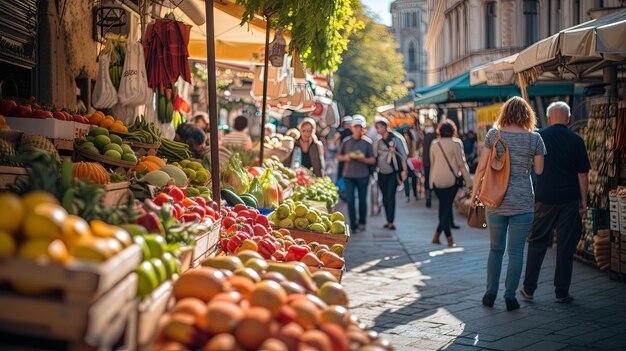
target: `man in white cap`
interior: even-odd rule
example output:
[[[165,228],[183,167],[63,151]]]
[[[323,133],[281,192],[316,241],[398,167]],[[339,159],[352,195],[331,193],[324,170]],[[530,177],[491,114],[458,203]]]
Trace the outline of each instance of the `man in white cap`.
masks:
[[[366,124],[365,118],[361,116],[355,116],[352,121],[352,136],[345,138],[339,150],[337,160],[345,162],[345,168],[342,173],[345,182],[351,231],[355,232],[365,230],[367,214],[367,192],[369,184],[370,171],[370,167],[376,163],[371,140],[363,135]],[[355,197],[357,190],[359,201],[358,217],[356,210]]]

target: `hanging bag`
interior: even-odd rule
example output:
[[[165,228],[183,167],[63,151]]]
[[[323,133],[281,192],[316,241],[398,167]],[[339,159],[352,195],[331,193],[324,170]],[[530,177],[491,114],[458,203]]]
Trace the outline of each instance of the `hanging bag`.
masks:
[[[500,129],[498,129],[498,135],[496,140],[492,146],[490,152],[489,160],[482,181],[478,198],[484,205],[495,208],[499,207],[504,197],[508,187],[510,172],[510,160],[508,147],[506,143],[502,138]],[[498,156],[498,144],[503,150],[502,154]]]
[[[474,207],[470,207],[468,213],[467,222],[468,226],[474,228],[479,229],[483,229],[487,228],[486,215],[485,208],[482,203]]]
[[[103,51],[99,57],[99,62],[98,77],[92,95],[92,104],[95,109],[108,109],[114,106],[118,101],[117,92],[110,78],[109,67],[110,60],[108,51]]]
[[[143,105],[146,100],[146,95],[148,91],[148,86],[143,48],[142,44],[137,42],[128,44],[127,49],[122,77],[118,93],[119,102],[123,105],[134,106]]]

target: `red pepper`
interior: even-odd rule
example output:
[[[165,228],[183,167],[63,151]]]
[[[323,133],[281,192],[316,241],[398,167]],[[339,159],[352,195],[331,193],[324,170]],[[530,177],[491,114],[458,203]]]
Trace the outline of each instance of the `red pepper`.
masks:
[[[198,206],[198,203],[193,200],[189,198],[184,198],[182,202],[183,206],[188,208],[194,206]]]
[[[135,224],[138,224],[144,227],[149,233],[153,233],[164,234],[164,230],[159,218],[155,213],[149,212],[139,217],[135,220]]]
[[[220,241],[220,246],[222,250],[222,251],[226,252],[227,250],[228,239],[225,238],[221,238]]]
[[[230,253],[235,253],[236,249],[240,246],[243,240],[247,239],[246,236],[241,234],[242,233],[238,233],[234,235],[228,240],[227,247],[227,251]]]
[[[288,249],[287,253],[285,257],[285,261],[294,261],[292,260],[298,261],[308,253],[311,251],[308,247],[299,245],[291,245]]]
[[[177,220],[180,220],[184,213],[184,209],[177,203],[176,202],[173,206],[175,211],[175,216]]]
[[[269,259],[272,255],[277,250],[274,244],[269,240],[265,238],[258,242],[258,251],[265,259]]]
[[[181,189],[175,186],[174,186],[168,191],[168,195],[173,198],[174,201],[176,202],[180,202],[184,200],[185,199],[185,195]]]
[[[204,207],[200,206],[196,206],[188,208],[188,212],[189,210],[192,212],[199,214],[200,218],[200,220],[204,219],[206,214]]]
[[[206,200],[202,197],[200,196],[198,196],[192,199],[198,203],[198,205],[199,205],[203,207],[207,206]]]
[[[167,194],[162,192],[163,193],[159,193],[155,199],[153,200],[156,205],[161,206],[165,203],[172,202],[173,200],[174,199]]]
[[[196,221],[200,221],[201,219],[199,214],[195,212],[190,212],[192,213],[185,213],[181,218],[182,222],[185,223]]]
[[[238,204],[233,207],[233,211],[234,211],[238,213],[241,211],[246,210],[249,208],[245,205],[242,204]]]
[[[271,229],[268,218],[265,215],[259,214],[255,216],[254,222],[255,224],[259,224],[266,228],[267,230]]]

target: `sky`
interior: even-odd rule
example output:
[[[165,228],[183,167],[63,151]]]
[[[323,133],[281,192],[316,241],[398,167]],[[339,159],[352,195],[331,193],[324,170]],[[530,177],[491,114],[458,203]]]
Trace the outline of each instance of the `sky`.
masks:
[[[391,25],[391,15],[389,11],[390,5],[393,0],[361,0],[362,3],[379,16],[379,19],[376,21],[389,26]]]

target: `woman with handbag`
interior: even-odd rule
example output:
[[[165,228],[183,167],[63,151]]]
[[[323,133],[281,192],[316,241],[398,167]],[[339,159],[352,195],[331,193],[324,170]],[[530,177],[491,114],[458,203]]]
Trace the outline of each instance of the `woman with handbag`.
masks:
[[[303,167],[312,170],[314,175],[317,177],[323,176],[325,166],[324,155],[324,149],[321,141],[318,140],[315,134],[316,130],[316,121],[308,117],[301,121],[298,127],[300,137],[296,138],[295,145],[291,153],[283,163],[288,167]]]
[[[441,244],[439,239],[441,232],[444,232],[447,239],[448,246],[451,247],[457,246],[451,233],[452,209],[454,198],[458,189],[471,182],[468,167],[463,152],[463,145],[461,140],[455,137],[457,132],[456,126],[452,120],[446,120],[439,125],[439,138],[433,141],[430,150],[430,188],[434,190],[439,202],[439,223],[434,234],[432,241],[433,244]]]
[[[384,227],[391,230],[395,230],[394,220],[395,214],[396,193],[398,185],[403,184],[407,177],[407,149],[403,137],[390,130],[389,126],[389,122],[386,118],[378,117],[375,122],[375,128],[381,138],[374,143],[374,154],[377,160],[376,164],[378,171],[378,185],[383,196],[383,208],[384,206],[387,221]]]
[[[519,309],[516,293],[522,270],[525,243],[533,222],[534,193],[531,182],[531,168],[534,164],[534,172],[540,175],[543,171],[545,148],[542,138],[535,130],[536,118],[531,106],[521,97],[512,97],[503,106],[494,129],[489,130],[485,138],[484,148],[475,174],[473,188],[475,192],[470,205],[474,208],[481,204],[485,204],[486,220],[490,238],[490,249],[487,266],[487,283],[486,292],[482,300],[483,306],[492,307],[497,295],[503,257],[505,249],[509,258],[505,284],[505,303],[508,311]]]

